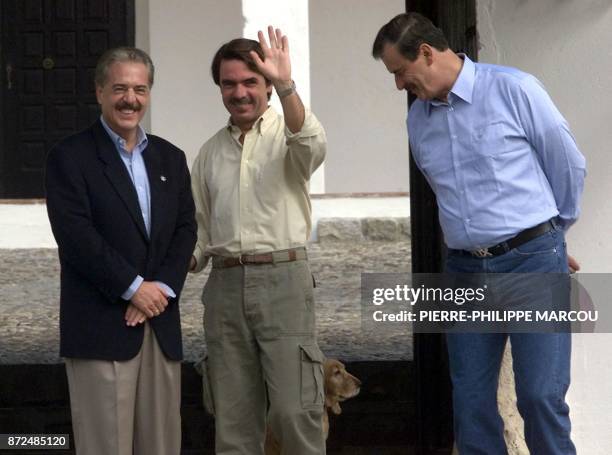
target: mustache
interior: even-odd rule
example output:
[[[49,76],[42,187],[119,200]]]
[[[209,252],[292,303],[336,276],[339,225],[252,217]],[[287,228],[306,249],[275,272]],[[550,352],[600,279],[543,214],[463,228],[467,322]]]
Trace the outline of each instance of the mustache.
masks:
[[[249,97],[244,97],[240,98],[233,98],[230,100],[230,104],[238,106],[242,105],[251,104],[252,102],[251,98]]]
[[[142,105],[138,102],[134,103],[124,102],[122,102],[116,105],[116,109],[120,110],[124,109],[128,109],[136,111],[140,111],[142,109]]]

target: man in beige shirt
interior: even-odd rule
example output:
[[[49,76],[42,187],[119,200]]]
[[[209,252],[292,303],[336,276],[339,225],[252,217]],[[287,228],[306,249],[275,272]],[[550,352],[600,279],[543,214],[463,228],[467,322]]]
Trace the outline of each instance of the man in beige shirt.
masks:
[[[208,348],[207,372],[216,420],[216,454],[262,455],[267,422],[286,454],[299,455],[325,454],[321,423],[323,408],[323,356],[316,342],[313,285],[305,250],[311,227],[311,208],[309,196],[309,178],[324,160],[327,145],[324,130],[313,114],[305,110],[292,80],[288,40],[279,30],[268,27],[269,45],[260,30],[259,40],[235,39],[223,45],[216,53],[211,68],[214,81],[220,87],[223,102],[230,114],[230,122],[203,145],[192,169],[192,183],[198,226],[198,238],[191,264],[192,271],[199,272],[212,260],[212,270],[203,292],[205,336]],[[281,101],[283,117],[267,105],[274,87]]]

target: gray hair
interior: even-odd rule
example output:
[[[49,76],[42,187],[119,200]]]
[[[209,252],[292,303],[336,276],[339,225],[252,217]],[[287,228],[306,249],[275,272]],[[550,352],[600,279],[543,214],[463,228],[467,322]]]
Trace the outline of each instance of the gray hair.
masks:
[[[147,66],[149,87],[153,87],[155,69],[152,61],[147,53],[140,49],[132,47],[118,47],[107,50],[98,60],[95,72],[95,84],[101,87],[105,84],[108,77],[108,72],[111,65],[120,62],[126,62],[141,63]]]

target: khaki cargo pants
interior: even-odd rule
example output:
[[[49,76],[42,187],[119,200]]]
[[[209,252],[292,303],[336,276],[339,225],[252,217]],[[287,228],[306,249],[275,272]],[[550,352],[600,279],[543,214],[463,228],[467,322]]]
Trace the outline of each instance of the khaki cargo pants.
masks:
[[[204,289],[202,297],[205,307],[204,324],[208,353],[206,367],[214,409],[216,430],[216,454],[221,455],[263,455],[266,424],[270,425],[286,455],[325,455],[325,444],[322,431],[323,393],[323,356],[316,342],[312,276],[306,260],[296,261],[213,269]]]

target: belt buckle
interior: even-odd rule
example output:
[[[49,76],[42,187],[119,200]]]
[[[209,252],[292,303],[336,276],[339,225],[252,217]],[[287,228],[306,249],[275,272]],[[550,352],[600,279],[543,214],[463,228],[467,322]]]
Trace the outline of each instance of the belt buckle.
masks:
[[[471,254],[476,257],[482,258],[486,257],[493,256],[493,255],[489,250],[488,248],[482,248],[475,250],[471,251]]]

